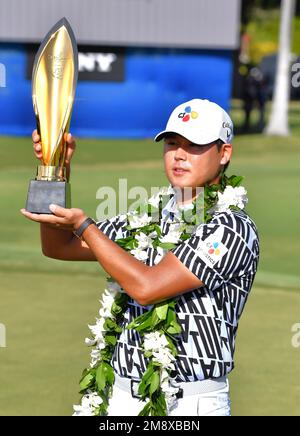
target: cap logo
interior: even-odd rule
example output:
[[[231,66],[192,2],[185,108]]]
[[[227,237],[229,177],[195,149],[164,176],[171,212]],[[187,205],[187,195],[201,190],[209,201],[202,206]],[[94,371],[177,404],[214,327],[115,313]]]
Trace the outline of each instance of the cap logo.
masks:
[[[232,130],[233,130],[231,123],[225,122],[223,122],[222,126],[225,130],[225,128],[229,129],[226,131],[227,139],[229,140],[232,134]]]
[[[184,110],[184,112],[179,113],[178,118],[181,118],[183,122],[186,122],[190,120],[191,118],[194,119],[198,118],[198,113],[194,111],[191,110],[193,109],[189,106],[187,106]]]

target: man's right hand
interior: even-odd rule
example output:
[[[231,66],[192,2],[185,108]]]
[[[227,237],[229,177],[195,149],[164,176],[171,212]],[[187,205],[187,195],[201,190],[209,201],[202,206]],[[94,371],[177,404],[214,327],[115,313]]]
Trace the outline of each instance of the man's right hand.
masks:
[[[76,147],[76,143],[74,138],[71,133],[68,133],[66,139],[66,150],[65,161],[65,165],[67,168],[70,166],[70,162],[73,155]],[[37,130],[34,130],[32,134],[34,152],[36,157],[42,162],[43,162],[42,157],[42,147],[40,141],[40,137],[37,132]]]
[[[40,137],[37,132],[37,130],[34,130],[32,134],[33,146],[35,155],[38,159],[42,161],[42,149],[40,141]]]
[[[65,134],[66,136],[66,152],[65,157],[66,177],[67,182],[70,178],[70,162],[75,151],[76,145],[75,139],[74,138],[71,133]],[[42,146],[40,141],[40,137],[37,132],[37,130],[34,130],[32,134],[34,152],[36,157],[40,160],[43,165],[42,150]]]

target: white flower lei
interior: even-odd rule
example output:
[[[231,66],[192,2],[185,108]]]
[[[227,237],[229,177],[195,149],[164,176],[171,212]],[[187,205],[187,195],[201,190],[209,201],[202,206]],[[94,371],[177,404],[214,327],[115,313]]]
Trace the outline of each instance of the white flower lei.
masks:
[[[153,309],[135,320],[128,327],[143,333],[144,341],[142,346],[145,357],[151,360],[139,386],[139,391],[144,401],[150,396],[150,400],[140,414],[145,415],[167,415],[177,402],[178,384],[170,375],[175,369],[177,350],[171,339],[173,335],[180,334],[180,328],[176,320],[175,307],[176,299],[155,305]],[[110,364],[112,353],[117,341],[117,336],[121,331],[120,323],[126,309],[128,298],[117,282],[108,279],[107,287],[103,293],[99,313],[100,318],[96,318],[96,324],[89,326],[93,339],[85,338],[87,346],[92,346],[90,368],[84,371],[80,384],[82,394],[81,405],[74,405],[74,416],[80,416],[103,415],[107,414],[108,400],[112,393],[114,378],[113,370]],[[159,229],[151,224],[152,218],[148,213],[148,207],[158,208],[164,196],[174,195],[174,190],[170,187],[161,189],[155,196],[151,197],[145,210],[139,213],[135,211],[127,215],[130,229],[135,231],[135,236],[128,241],[122,239],[123,247],[137,259],[146,263],[148,259],[147,249],[156,247],[157,253],[154,263],[159,263],[168,250],[182,241],[184,226],[179,223],[172,224],[168,235],[160,236]],[[228,178],[224,175],[220,184],[205,188],[205,222],[208,222],[215,212],[225,212],[233,208],[243,209],[248,201],[245,187],[239,186],[242,178],[235,176]],[[143,329],[143,325],[149,325],[150,317],[152,330]],[[171,323],[163,324],[168,312]],[[161,326],[165,328],[156,328]]]

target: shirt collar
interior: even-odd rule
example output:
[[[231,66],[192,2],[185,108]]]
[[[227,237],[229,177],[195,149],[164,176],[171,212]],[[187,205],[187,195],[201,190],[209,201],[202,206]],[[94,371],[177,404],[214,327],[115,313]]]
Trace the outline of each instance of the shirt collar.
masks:
[[[193,204],[191,203],[179,206],[176,201],[176,195],[173,195],[168,202],[162,211],[162,219],[165,221],[169,221],[173,222],[174,220],[179,222],[182,221],[182,211],[190,209],[193,207]]]

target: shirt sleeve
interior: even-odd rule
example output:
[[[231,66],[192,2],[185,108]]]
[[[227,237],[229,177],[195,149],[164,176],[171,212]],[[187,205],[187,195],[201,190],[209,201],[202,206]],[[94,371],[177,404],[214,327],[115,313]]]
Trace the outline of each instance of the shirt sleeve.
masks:
[[[228,281],[235,276],[240,276],[250,270],[253,258],[253,254],[247,243],[236,230],[222,224],[202,224],[191,238],[181,244],[173,250],[174,255],[192,272],[200,279],[209,290],[213,290],[219,287],[224,281]]]
[[[125,227],[127,223],[126,215],[119,215],[112,218],[97,222],[96,224],[99,229],[110,239],[114,241],[123,237],[125,237],[125,233],[126,231]]]

